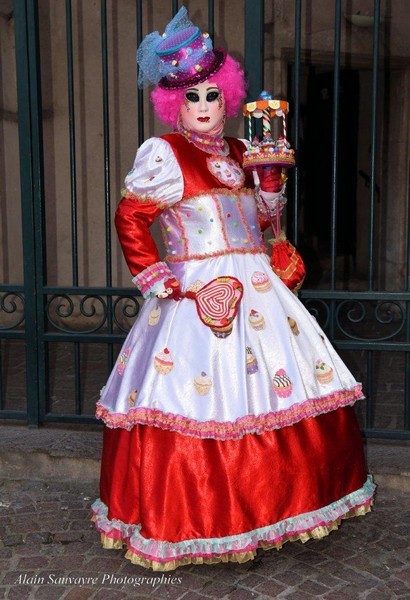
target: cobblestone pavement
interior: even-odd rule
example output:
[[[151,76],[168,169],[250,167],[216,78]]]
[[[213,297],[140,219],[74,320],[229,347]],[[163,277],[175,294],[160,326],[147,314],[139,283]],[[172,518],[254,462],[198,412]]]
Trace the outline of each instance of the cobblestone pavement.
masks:
[[[410,595],[410,496],[404,492],[379,489],[374,511],[365,517],[345,521],[339,530],[320,541],[287,543],[280,552],[274,551],[263,554],[253,563],[187,567],[165,574],[156,574],[133,565],[123,558],[123,552],[103,550],[100,546],[98,534],[89,521],[90,504],[97,494],[97,483],[26,480],[0,480],[0,599],[113,600],[125,598],[148,598],[178,600],[224,600],[277,599],[306,600],[317,598],[328,600],[377,600],[408,599]]]

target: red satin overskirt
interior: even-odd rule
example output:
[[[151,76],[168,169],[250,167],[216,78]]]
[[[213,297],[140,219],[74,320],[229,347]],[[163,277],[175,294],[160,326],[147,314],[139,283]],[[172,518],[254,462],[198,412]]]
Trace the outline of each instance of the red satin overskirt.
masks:
[[[353,408],[347,407],[303,420],[294,425],[262,434],[248,434],[241,439],[224,441],[191,437],[149,426],[137,425],[130,431],[105,427],[101,471],[100,498],[108,507],[108,519],[117,519],[128,524],[141,524],[141,535],[146,538],[176,542],[188,539],[225,537],[249,531],[326,506],[364,486],[367,475],[361,436]]]

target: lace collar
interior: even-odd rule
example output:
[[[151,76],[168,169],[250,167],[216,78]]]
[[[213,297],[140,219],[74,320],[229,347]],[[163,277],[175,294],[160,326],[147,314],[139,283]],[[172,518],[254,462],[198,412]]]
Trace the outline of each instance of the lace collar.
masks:
[[[186,129],[181,125],[178,126],[177,132],[186,137],[187,140],[201,150],[208,153],[225,156],[229,154],[229,147],[227,143],[224,139],[223,135],[217,136],[211,136],[204,133],[199,133]]]

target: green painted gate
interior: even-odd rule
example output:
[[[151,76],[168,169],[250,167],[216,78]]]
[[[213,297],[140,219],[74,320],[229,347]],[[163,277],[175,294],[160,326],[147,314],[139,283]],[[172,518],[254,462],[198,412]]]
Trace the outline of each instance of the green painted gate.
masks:
[[[0,78],[2,96],[0,142],[0,176],[13,172],[5,157],[11,152],[8,132],[18,128],[17,194],[5,177],[1,185],[3,277],[0,286],[0,418],[23,421],[32,426],[47,423],[95,423],[92,410],[127,331],[138,314],[140,305],[138,295],[117,274],[120,262],[112,229],[112,214],[120,191],[111,182],[127,127],[111,118],[119,109],[115,90],[121,88],[118,49],[111,40],[122,35],[131,55],[144,35],[154,28],[148,1],[94,2],[97,17],[90,34],[81,0],[56,0],[47,6],[47,23],[37,0],[15,0],[9,12],[0,15],[5,28],[13,24],[15,37],[16,119],[7,109],[4,90],[11,84]],[[374,0],[371,26],[372,52],[365,65],[348,66],[341,48],[343,32],[347,32],[341,0],[330,1],[334,48],[316,57],[302,45],[310,1],[296,0],[285,3],[292,18],[292,46],[281,47],[278,54],[286,82],[280,91],[291,103],[291,139],[298,155],[298,167],[290,174],[287,216],[288,237],[301,248],[310,274],[300,295],[358,379],[363,381],[367,399],[357,410],[366,437],[410,438],[410,282],[408,269],[410,249],[407,221],[408,193],[403,196],[401,228],[395,232],[405,250],[404,273],[395,286],[383,276],[383,228],[379,223],[381,207],[379,137],[388,117],[380,108],[380,95],[389,83],[389,73],[384,70],[381,84],[380,54],[381,2]],[[274,24],[286,22],[281,1],[244,0],[240,9],[229,16],[241,41],[250,98],[256,98],[264,87],[272,85],[269,75],[269,53],[282,33]],[[352,158],[362,142],[354,130],[361,123],[343,115],[347,103],[346,86],[352,81],[352,97],[361,103],[355,81],[368,82],[368,164],[365,172],[346,166],[346,148]],[[77,93],[86,74],[87,53],[80,45],[89,43],[98,28],[99,86],[93,99]],[[145,91],[136,91],[136,75],[126,81],[135,102],[135,129],[139,145],[153,127]],[[96,154],[82,154],[88,142],[78,125],[88,103],[94,103],[100,138]],[[49,98],[51,84],[44,79],[44,71],[57,76],[65,71],[64,135],[55,136],[60,110]],[[92,190],[99,198],[98,222],[84,226],[88,169],[92,163],[99,165],[99,177],[93,177]],[[57,65],[53,53],[48,54],[42,36],[47,27],[64,37],[65,53]],[[51,162],[58,159],[58,145],[63,137],[67,153],[65,181],[50,182]],[[99,285],[84,276],[81,260],[92,233],[100,242],[86,262],[91,272],[98,261],[100,276]],[[227,3],[209,1],[203,9],[212,36]],[[353,196],[362,176],[368,198],[360,205],[346,201],[343,183],[350,180]],[[162,28],[179,7],[178,2],[157,2],[156,20]],[[328,190],[318,203],[316,176],[311,177],[318,163]],[[131,38],[119,28],[122,10],[129,10]],[[8,268],[17,245],[21,257],[18,277]],[[355,278],[359,245],[367,266],[359,279]],[[70,262],[69,274],[62,283],[58,275],[59,260]],[[18,196],[20,204],[19,223],[8,212]],[[59,193],[68,188],[69,201],[62,212]],[[7,71],[9,57],[2,46],[2,74]],[[56,147],[51,150],[45,138],[52,128]],[[63,19],[63,32],[54,30],[53,18]],[[327,156],[309,155],[324,144]],[[345,126],[353,130],[344,142]],[[311,125],[322,119],[319,132]],[[60,239],[52,226],[58,224]]]

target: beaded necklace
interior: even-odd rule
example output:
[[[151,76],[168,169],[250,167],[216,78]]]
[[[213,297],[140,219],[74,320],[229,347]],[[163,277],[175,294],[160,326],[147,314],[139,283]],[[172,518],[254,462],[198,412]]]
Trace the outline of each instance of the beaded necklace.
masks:
[[[180,123],[178,129],[178,133],[184,135],[188,141],[192,143],[201,150],[211,154],[216,154],[225,156],[230,152],[227,144],[223,137],[224,136],[211,136],[204,133],[200,134],[190,130],[185,129]]]

